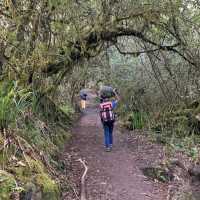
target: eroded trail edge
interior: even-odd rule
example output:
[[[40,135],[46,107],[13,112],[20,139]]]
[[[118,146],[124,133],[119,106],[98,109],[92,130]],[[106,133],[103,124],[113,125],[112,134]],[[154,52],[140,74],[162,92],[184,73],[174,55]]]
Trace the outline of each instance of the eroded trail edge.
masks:
[[[144,176],[141,170],[143,168],[151,166],[156,166],[163,158],[163,154],[162,147],[156,144],[153,144],[147,140],[145,136],[137,133],[127,131],[120,129],[118,125],[115,127],[114,134],[114,146],[112,152],[105,152],[103,146],[103,133],[102,126],[99,119],[96,107],[89,107],[85,112],[72,130],[73,134],[73,138],[70,144],[67,145],[64,154],[64,159],[71,159],[70,172],[69,182],[73,185],[74,196],[66,192],[63,196],[63,200],[69,200],[78,199],[80,195],[80,180],[84,170],[77,161],[80,158],[86,161],[87,166],[89,167],[87,175],[86,185],[87,195],[87,200],[147,200],[151,199],[158,200],[167,200],[167,191],[168,189],[167,184],[153,181]]]

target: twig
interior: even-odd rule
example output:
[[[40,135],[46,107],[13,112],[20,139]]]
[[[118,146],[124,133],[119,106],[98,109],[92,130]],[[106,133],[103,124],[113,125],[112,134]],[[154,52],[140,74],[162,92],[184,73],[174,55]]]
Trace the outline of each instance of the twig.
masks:
[[[30,169],[31,167],[31,166],[28,160],[24,151],[24,149],[19,140],[19,138],[17,138],[18,145],[20,149],[22,152],[22,154],[25,160],[29,167]]]
[[[76,199],[79,199],[78,194],[75,188],[76,187],[71,186],[74,193],[76,197]]]
[[[86,200],[86,192],[85,183],[85,179],[87,174],[88,168],[85,163],[86,162],[81,159],[78,159],[78,161],[82,163],[85,169],[85,170],[82,176],[81,181],[81,200]]]
[[[4,142],[3,146],[0,147],[0,151],[4,150],[12,141],[11,138],[6,138],[8,139],[4,140]]]
[[[153,199],[153,197],[149,194],[145,193],[141,193],[142,195],[146,195],[145,196]]]

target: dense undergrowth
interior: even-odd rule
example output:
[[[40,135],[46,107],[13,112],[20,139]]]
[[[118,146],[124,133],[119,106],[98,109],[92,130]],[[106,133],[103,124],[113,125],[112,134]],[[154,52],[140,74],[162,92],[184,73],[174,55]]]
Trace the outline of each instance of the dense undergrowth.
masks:
[[[199,156],[199,150],[200,135],[199,137],[200,129],[200,124],[199,117],[200,109],[198,101],[196,101],[191,104],[187,105],[176,105],[157,113],[148,113],[140,111],[134,111],[124,117],[124,126],[130,130],[139,129],[148,130],[150,137],[154,138],[155,141],[162,144],[167,146],[173,156],[175,151],[181,151],[186,154],[194,160],[198,162]]]
[[[31,199],[29,198],[40,200],[50,199],[55,200],[60,199],[60,185],[58,177],[59,171],[62,170],[63,163],[58,159],[58,154],[63,148],[65,142],[70,138],[70,134],[68,131],[72,118],[74,112],[70,105],[56,105],[53,100],[45,94],[40,94],[36,93],[29,88],[25,89],[21,89],[16,83],[17,82],[9,81],[0,83],[1,90],[0,88],[0,199],[4,200],[15,199]]]

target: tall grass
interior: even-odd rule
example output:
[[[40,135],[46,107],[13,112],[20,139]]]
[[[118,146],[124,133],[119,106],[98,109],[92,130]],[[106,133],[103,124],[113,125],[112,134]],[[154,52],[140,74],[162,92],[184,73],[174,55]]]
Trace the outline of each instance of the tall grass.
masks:
[[[5,82],[0,84],[0,129],[3,130],[4,128],[8,128],[9,123],[13,122],[16,116],[15,108],[13,100],[14,98],[14,91],[13,84],[11,82],[5,83]]]
[[[0,82],[0,128],[1,130],[6,129],[12,124],[16,124],[15,123],[19,117],[20,116],[24,115],[24,114],[27,109],[28,108],[32,107],[32,92],[27,89],[21,89],[17,86],[16,82],[12,81],[8,81],[6,82]]]
[[[145,126],[147,115],[146,113],[138,111],[139,112],[133,112],[130,117],[130,118],[132,125],[133,129],[143,129]]]

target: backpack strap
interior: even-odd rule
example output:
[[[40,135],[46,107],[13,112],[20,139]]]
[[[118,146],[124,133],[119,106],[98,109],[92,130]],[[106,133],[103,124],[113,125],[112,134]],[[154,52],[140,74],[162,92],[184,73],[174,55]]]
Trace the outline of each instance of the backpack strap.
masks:
[[[100,104],[100,107],[102,110],[107,108],[111,110],[112,110],[112,102],[110,101],[108,102],[104,102]]]

